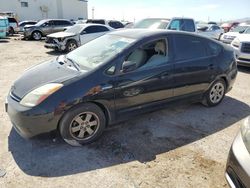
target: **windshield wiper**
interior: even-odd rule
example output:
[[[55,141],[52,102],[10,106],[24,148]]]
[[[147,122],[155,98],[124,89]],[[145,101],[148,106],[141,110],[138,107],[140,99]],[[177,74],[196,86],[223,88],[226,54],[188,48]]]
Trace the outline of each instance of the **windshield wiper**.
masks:
[[[73,60],[69,58],[66,56],[65,55],[66,60],[70,61],[75,68],[79,71],[80,71],[80,65]]]

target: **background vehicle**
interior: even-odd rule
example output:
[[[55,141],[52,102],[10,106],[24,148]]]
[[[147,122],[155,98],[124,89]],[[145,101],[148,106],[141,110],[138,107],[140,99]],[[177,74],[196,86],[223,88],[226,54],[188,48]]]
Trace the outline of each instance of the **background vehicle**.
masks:
[[[108,32],[113,30],[114,29],[110,27],[105,25],[97,24],[77,24],[75,25],[70,27],[66,30],[64,32],[60,32],[48,35],[46,39],[45,47],[48,48],[52,48],[56,50],[63,51],[65,50],[69,52],[86,43],[90,41],[107,33]]]
[[[231,188],[250,188],[250,175],[249,177],[250,171],[250,115],[249,117],[245,119],[244,123],[241,127],[240,131],[236,137],[232,145],[230,150],[226,167],[226,174],[225,172],[226,179],[228,183]]]
[[[16,19],[12,17],[8,17],[9,25],[9,34],[12,35],[13,35],[18,32],[18,23]]]
[[[97,19],[89,19],[85,22],[87,23],[91,23],[100,24],[107,25],[115,29],[124,28],[124,25],[119,21],[115,20],[111,20]]]
[[[175,17],[170,20],[171,19],[155,18],[150,18],[144,19],[134,24],[133,28],[141,28],[158,29],[164,29],[175,30],[192,32],[196,32],[196,25],[193,19],[187,18],[181,18]]]
[[[18,32],[24,32],[24,26],[28,26],[29,24],[29,26],[34,25],[38,22],[36,21],[31,21],[33,20],[27,21],[29,20],[20,22],[19,23]]]
[[[6,110],[17,131],[25,137],[31,137],[43,133],[58,130],[66,142],[74,146],[92,142],[97,139],[108,125],[127,118],[133,115],[161,107],[168,102],[186,100],[202,102],[208,106],[216,106],[223,100],[225,93],[231,89],[236,78],[237,68],[233,51],[230,47],[205,37],[185,32],[158,30],[128,29],[111,32],[87,43],[75,50],[65,55],[28,69],[14,84],[9,93],[6,105]]]
[[[220,40],[220,38],[224,32],[224,30],[217,25],[211,24],[201,24],[197,26],[198,33],[205,36],[218,40]]]
[[[233,22],[231,23],[225,23],[221,25],[221,28],[223,28],[225,33],[230,31],[232,29],[238,26],[239,24],[239,22]]]
[[[5,38],[7,35],[8,30],[9,26],[8,19],[5,17],[0,16],[0,38]]]
[[[62,19],[45,19],[47,20],[42,20],[37,23],[37,24],[30,26],[24,26],[24,38],[32,38],[35,40],[39,40],[43,37],[48,35],[49,34],[57,32],[64,31],[66,26],[71,26],[74,24],[68,20]]]
[[[235,50],[236,58],[238,65],[246,66],[250,67],[250,26],[248,29],[244,31],[244,34],[241,34],[236,37],[231,44],[231,45],[234,49]]]
[[[245,25],[243,26],[238,26],[235,28],[234,28],[229,32],[223,34],[220,39],[223,42],[229,44],[240,34],[246,32],[244,31],[250,27],[250,25]]]

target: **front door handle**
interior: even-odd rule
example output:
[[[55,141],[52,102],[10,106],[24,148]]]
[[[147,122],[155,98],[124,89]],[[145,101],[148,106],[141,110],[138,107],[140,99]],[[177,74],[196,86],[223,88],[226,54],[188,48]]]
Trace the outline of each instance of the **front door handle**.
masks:
[[[102,89],[102,91],[108,90],[113,88],[113,85],[109,84],[106,84],[101,87]]]
[[[168,77],[169,77],[170,73],[164,73],[160,75],[160,79],[164,79]]]

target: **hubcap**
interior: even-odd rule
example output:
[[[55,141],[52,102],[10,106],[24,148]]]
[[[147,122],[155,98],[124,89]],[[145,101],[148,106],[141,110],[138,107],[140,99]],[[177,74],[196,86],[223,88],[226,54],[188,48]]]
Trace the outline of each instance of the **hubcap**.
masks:
[[[72,43],[70,43],[69,46],[69,51],[71,51],[77,48],[76,44]]]
[[[40,40],[41,38],[41,34],[39,32],[35,32],[33,35],[33,38],[36,40]]]
[[[72,137],[78,140],[85,140],[89,139],[94,136],[97,131],[99,128],[99,119],[97,115],[91,112],[85,112],[76,116],[72,121],[70,125],[70,133]]]
[[[225,89],[223,84],[221,83],[216,83],[212,88],[210,92],[210,98],[211,102],[215,104],[219,102],[221,102],[219,101],[223,98],[224,92]]]

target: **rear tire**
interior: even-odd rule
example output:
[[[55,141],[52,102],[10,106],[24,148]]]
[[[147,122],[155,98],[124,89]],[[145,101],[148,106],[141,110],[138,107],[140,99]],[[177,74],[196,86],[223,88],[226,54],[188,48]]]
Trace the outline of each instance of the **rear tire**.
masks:
[[[10,27],[9,31],[9,35],[13,36],[15,33],[13,27]]]
[[[67,52],[71,52],[72,51],[78,47],[77,42],[73,40],[71,40],[67,42],[66,49]]]
[[[218,79],[220,80],[215,81],[209,89],[205,94],[203,99],[202,104],[209,107],[215,106],[219,104],[220,104],[223,99],[225,95],[226,89],[226,84],[224,80],[222,79]]]
[[[60,122],[59,126],[59,130],[61,135],[65,142],[71,145],[72,146],[79,146],[90,143],[96,140],[100,137],[106,126],[106,118],[102,110],[96,105],[92,103],[86,103],[72,109],[65,114]]]

